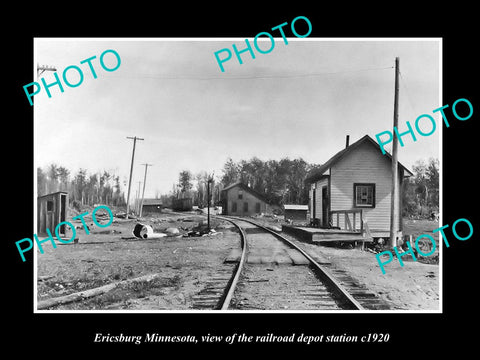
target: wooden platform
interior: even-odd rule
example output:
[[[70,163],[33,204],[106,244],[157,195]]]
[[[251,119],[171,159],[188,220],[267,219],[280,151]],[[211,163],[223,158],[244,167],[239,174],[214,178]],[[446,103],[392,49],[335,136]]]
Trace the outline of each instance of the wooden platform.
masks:
[[[309,227],[305,227],[286,225],[282,225],[282,231],[286,233],[294,236],[304,241],[313,243],[320,242],[347,241],[372,242],[372,238],[365,237],[359,232],[354,232],[346,230],[328,229],[317,228]]]

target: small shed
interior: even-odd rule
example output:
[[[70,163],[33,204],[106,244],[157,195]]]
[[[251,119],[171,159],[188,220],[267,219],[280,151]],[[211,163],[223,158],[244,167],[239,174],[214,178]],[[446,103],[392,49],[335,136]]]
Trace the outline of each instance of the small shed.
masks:
[[[50,233],[55,237],[55,229],[59,223],[66,221],[68,202],[68,192],[59,191],[59,192],[52,193],[38,197],[37,200],[37,235],[47,235],[46,229],[49,229]],[[59,236],[65,236],[65,224],[62,224],[59,229]]]
[[[163,203],[161,199],[143,199],[142,214],[149,213],[161,213],[162,211]]]
[[[308,205],[286,204],[284,206],[284,219],[287,220],[291,220],[306,221],[307,219],[308,209]]]

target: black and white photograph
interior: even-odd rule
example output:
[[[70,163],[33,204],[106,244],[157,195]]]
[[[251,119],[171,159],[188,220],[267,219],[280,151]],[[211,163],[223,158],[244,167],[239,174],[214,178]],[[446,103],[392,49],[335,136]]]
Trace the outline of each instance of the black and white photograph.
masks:
[[[187,311],[312,312],[375,311],[441,311],[441,242],[439,238],[440,200],[439,177],[441,169],[441,116],[432,111],[441,107],[441,39],[364,39],[272,38],[265,36],[253,39],[35,39],[35,53],[40,86],[34,96],[38,250],[34,254],[36,265],[36,311],[154,312]],[[396,115],[400,145],[393,151],[392,125]],[[431,236],[415,241],[423,233]]]
[[[6,351],[32,348],[38,358],[74,356],[143,357],[288,356],[343,357],[354,349],[356,357],[391,356],[431,357],[459,347],[468,352],[476,342],[476,333],[469,325],[475,314],[475,280],[478,246],[477,180],[475,166],[478,102],[474,8],[463,3],[423,7],[418,4],[270,4],[264,13],[259,4],[181,5],[181,11],[159,3],[62,5],[49,3],[9,13],[4,59],[9,63],[5,88],[4,179],[3,221],[5,232],[3,287]]]

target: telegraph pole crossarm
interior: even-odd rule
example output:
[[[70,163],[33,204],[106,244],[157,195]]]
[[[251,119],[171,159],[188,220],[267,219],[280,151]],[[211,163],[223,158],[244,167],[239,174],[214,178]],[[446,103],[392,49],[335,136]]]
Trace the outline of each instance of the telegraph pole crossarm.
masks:
[[[41,75],[45,71],[57,71],[57,69],[55,67],[51,66],[41,65],[43,66],[37,65],[37,77]],[[39,72],[40,71],[42,72]]]

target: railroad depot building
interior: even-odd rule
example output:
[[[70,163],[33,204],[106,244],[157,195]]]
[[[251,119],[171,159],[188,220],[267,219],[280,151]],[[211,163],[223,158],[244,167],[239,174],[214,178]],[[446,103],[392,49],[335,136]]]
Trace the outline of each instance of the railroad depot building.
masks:
[[[311,222],[322,228],[336,227],[342,229],[364,230],[364,222],[366,222],[372,237],[389,237],[392,184],[392,159],[390,154],[383,155],[379,146],[370,136],[366,135],[349,146],[348,140],[345,148],[337,153],[321,166],[307,175],[306,182],[310,184],[309,195],[309,206]],[[403,223],[401,213],[402,184],[405,178],[414,175],[398,161],[398,176],[396,204],[398,210],[395,220],[398,224],[398,237],[402,236]]]
[[[267,200],[264,195],[262,195],[245,184],[241,182],[236,182],[222,189],[222,194],[223,214],[237,216],[249,216],[268,212],[271,210]]]

